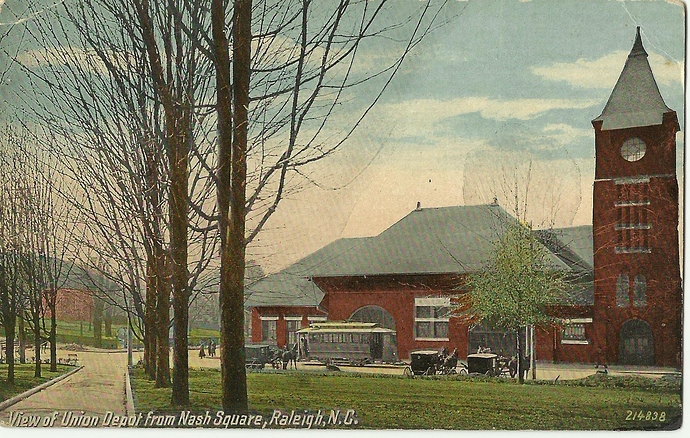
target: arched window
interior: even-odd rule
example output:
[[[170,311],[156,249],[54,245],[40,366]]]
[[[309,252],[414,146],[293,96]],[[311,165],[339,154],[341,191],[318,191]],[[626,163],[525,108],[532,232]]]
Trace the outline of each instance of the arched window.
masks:
[[[391,314],[381,307],[374,305],[368,305],[370,306],[365,306],[358,309],[350,316],[349,321],[368,322],[378,323],[380,327],[387,328],[395,331],[395,322]]]
[[[629,304],[629,277],[625,274],[621,274],[618,278],[616,284],[616,307],[627,307]]]
[[[644,275],[638,274],[634,280],[633,305],[637,307],[642,307],[646,305],[646,279]]]

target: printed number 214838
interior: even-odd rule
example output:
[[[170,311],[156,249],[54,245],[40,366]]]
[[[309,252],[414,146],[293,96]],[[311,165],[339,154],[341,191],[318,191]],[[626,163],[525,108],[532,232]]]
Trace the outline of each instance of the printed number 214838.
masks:
[[[666,412],[664,411],[659,412],[655,411],[637,411],[627,410],[626,421],[655,421],[664,422],[666,419]]]

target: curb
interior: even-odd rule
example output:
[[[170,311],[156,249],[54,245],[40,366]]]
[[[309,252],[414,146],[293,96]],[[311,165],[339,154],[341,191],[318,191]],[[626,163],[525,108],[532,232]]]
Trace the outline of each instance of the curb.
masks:
[[[125,373],[125,412],[127,416],[135,415],[135,410],[134,406],[133,393],[131,388],[130,373],[129,366]]]
[[[0,412],[13,405],[44,389],[49,387],[56,383],[61,381],[81,370],[84,366],[80,366],[75,369],[35,387],[28,390],[22,393],[0,403]]]

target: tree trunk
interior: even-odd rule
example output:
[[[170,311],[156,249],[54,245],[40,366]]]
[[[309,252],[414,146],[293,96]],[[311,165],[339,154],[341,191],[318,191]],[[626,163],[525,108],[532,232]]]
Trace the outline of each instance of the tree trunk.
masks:
[[[169,387],[170,383],[169,344],[169,313],[170,299],[169,284],[167,276],[167,266],[165,253],[162,248],[157,248],[156,291],[157,298],[156,307],[156,332],[157,336],[156,347],[157,351],[156,358],[157,362],[156,367],[156,382],[155,387]]]
[[[188,157],[186,137],[187,126],[185,115],[177,119],[179,123],[175,133],[177,137],[171,146],[172,151],[170,163],[170,244],[172,267],[172,286],[174,319],[173,372],[171,402],[173,406],[189,406],[188,361],[188,305],[189,301],[187,255],[188,204],[187,200],[188,180]]]
[[[14,384],[15,364],[14,349],[15,345],[14,341],[15,337],[15,323],[14,318],[7,318],[4,325],[5,335],[6,340],[5,349],[5,355],[7,362],[8,366],[7,377],[7,384]]]
[[[229,71],[228,44],[224,31],[224,9],[221,1],[215,0],[212,4],[212,20],[216,66],[218,100],[217,105],[219,130],[218,199],[220,214],[219,224],[221,233],[221,270],[220,275],[221,339],[222,402],[225,412],[242,412],[248,409],[246,377],[244,362],[244,317],[243,304],[245,257],[246,154],[247,146],[251,42],[251,0],[235,0],[233,22],[233,94],[227,75]],[[234,98],[234,113],[230,108],[230,97]],[[227,127],[233,127],[232,134]],[[223,199],[229,199],[229,205]]]
[[[23,317],[18,317],[18,329],[19,351],[19,359],[21,364],[26,364],[26,357],[25,353],[26,345],[26,335]]]
[[[51,291],[50,301],[48,304],[50,309],[51,315],[51,323],[49,335],[50,351],[50,372],[57,372],[57,347],[56,343],[57,339],[56,332],[57,328],[56,311],[56,305],[57,291],[53,290],[55,291]]]
[[[516,335],[517,365],[518,380],[520,384],[524,384],[524,376],[523,370],[524,362],[522,356],[521,341],[520,330],[519,327],[516,331]]]
[[[144,328],[144,364],[149,380],[156,381],[156,339],[157,335],[156,328],[156,294],[155,257],[149,254],[147,261],[146,301],[145,307]]]
[[[92,326],[93,334],[94,346],[101,349],[102,343],[102,330],[103,308],[104,304],[102,300],[96,296],[92,294],[93,306],[93,319],[92,317],[93,328]]]
[[[41,378],[41,339],[40,314],[38,311],[34,311],[32,317],[33,315],[34,338],[35,360],[35,372],[34,377]]]

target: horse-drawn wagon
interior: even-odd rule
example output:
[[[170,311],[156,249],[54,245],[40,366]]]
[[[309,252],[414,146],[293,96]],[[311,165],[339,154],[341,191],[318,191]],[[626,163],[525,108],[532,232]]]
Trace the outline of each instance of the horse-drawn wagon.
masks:
[[[455,350],[451,355],[440,353],[434,350],[419,350],[410,353],[411,360],[410,365],[404,368],[403,373],[406,376],[446,374],[456,374],[458,364],[457,353]],[[467,374],[464,366],[460,369],[460,374]]]
[[[479,353],[475,354],[471,354],[467,356],[467,370],[470,375],[485,375],[491,377],[501,376],[507,374],[511,377],[515,377],[517,370],[517,364],[514,358],[508,358],[491,353]]]
[[[274,346],[263,344],[247,344],[245,347],[245,367],[248,369],[256,369],[261,370],[268,364],[273,364],[276,359],[276,350]]]

